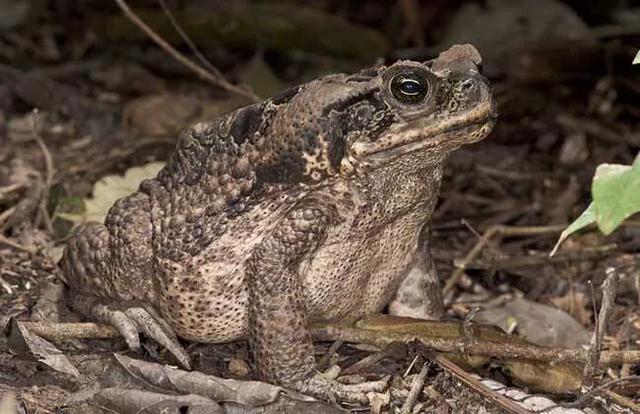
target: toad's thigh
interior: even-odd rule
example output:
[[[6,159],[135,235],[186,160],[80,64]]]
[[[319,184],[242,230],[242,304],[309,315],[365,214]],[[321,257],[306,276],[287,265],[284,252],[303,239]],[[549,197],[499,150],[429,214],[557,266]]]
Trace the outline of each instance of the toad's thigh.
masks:
[[[247,328],[247,296],[245,290],[233,292],[228,292],[222,295],[168,295],[163,310],[163,315],[180,337],[197,342],[210,343],[217,343],[231,341],[246,336]]]
[[[230,341],[245,335],[247,327],[247,316],[248,296],[244,282],[243,273],[237,269],[226,268],[223,264],[200,265],[196,272],[189,266],[185,267],[165,261],[161,263],[163,285],[160,296],[159,307],[164,317],[172,326],[178,335],[186,339],[210,343]]]

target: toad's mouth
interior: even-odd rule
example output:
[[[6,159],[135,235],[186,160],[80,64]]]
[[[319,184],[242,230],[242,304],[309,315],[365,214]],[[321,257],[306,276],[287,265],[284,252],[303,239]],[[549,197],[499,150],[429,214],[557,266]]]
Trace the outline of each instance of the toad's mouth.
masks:
[[[436,135],[429,135],[421,136],[417,139],[407,143],[391,148],[384,149],[368,155],[367,159],[373,161],[385,161],[415,152],[424,151],[431,149],[436,149],[443,152],[447,152],[456,149],[462,145],[477,142],[485,138],[491,131],[496,122],[496,118],[492,116],[480,121],[468,124],[442,132]]]
[[[492,129],[496,121],[497,115],[495,101],[489,97],[488,89],[484,88],[485,98],[465,111],[440,117],[428,116],[424,117],[418,116],[403,123],[394,125],[374,141],[363,140],[358,142],[354,142],[350,149],[351,155],[364,162],[377,163],[418,151],[439,152],[445,153],[464,145],[479,141],[486,137]]]

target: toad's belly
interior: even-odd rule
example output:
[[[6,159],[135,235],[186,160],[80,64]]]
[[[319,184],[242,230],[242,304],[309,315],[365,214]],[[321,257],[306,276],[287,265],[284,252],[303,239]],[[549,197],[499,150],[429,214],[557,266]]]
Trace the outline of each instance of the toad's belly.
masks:
[[[410,268],[417,246],[419,230],[398,225],[381,231],[374,237],[358,239],[344,240],[340,243],[327,243],[312,258],[301,265],[300,272],[307,298],[307,309],[311,321],[326,320],[354,320],[368,314],[381,311],[391,298]]]
[[[368,314],[380,311],[390,299],[410,267],[417,245],[419,227],[400,222],[378,232],[374,237],[345,237],[349,232],[336,229],[335,233],[329,234],[322,246],[300,264],[298,271],[305,295],[305,303],[310,321],[333,320],[354,320]],[[249,297],[245,281],[243,261],[234,264],[218,261],[202,265],[195,276],[186,272],[184,277],[173,277],[171,283],[167,284],[160,300],[160,308],[164,317],[180,337],[199,342],[217,343],[230,341],[246,337],[248,330],[248,313]],[[248,255],[250,251],[245,251],[235,257]]]

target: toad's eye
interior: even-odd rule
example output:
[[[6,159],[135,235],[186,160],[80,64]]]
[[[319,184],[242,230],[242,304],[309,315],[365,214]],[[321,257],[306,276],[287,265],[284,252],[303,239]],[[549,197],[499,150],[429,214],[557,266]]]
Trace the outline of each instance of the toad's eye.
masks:
[[[415,73],[402,73],[392,77],[390,84],[391,93],[395,99],[402,103],[409,104],[417,104],[422,102],[428,94],[429,88],[429,81],[424,77]]]

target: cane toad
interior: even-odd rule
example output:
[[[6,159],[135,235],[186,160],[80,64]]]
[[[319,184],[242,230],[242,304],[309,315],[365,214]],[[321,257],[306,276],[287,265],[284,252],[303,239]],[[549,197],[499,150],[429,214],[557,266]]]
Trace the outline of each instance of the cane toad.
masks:
[[[263,379],[323,398],[360,398],[346,386],[315,376],[312,338],[307,328],[309,322],[331,320],[352,321],[385,308],[409,271],[423,265],[420,232],[428,223],[437,199],[444,162],[451,150],[485,138],[495,122],[495,107],[487,80],[477,72],[481,57],[471,45],[456,45],[429,62],[400,61],[387,67],[377,66],[352,74],[329,75],[283,92],[263,102],[249,106],[209,122],[195,124],[180,134],[175,152],[157,177],[141,182],[138,191],[115,202],[103,224],[91,223],[80,226],[69,240],[62,261],[63,275],[69,288],[72,307],[89,318],[112,324],[122,333],[131,349],[139,348],[138,332],[143,332],[167,348],[187,367],[188,357],[176,338],[213,343],[249,338],[257,372]],[[438,281],[431,272],[423,272],[427,310],[436,318],[443,310]]]

